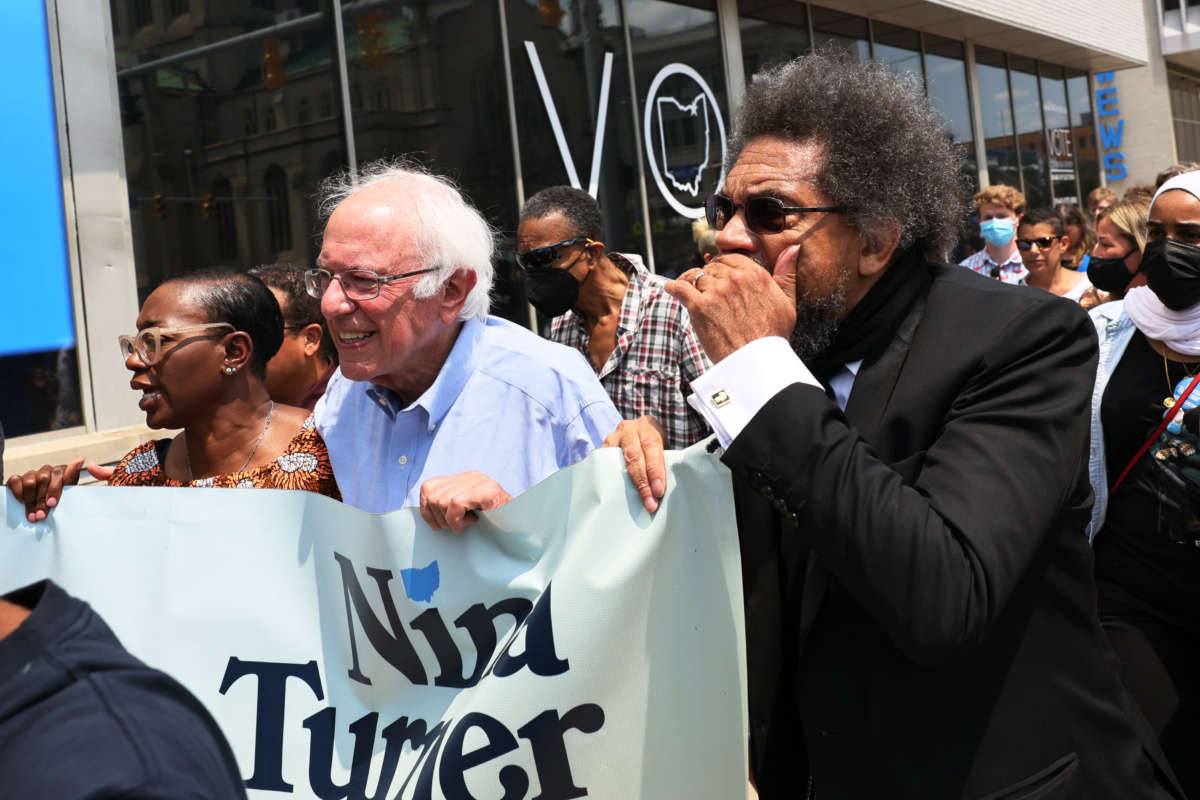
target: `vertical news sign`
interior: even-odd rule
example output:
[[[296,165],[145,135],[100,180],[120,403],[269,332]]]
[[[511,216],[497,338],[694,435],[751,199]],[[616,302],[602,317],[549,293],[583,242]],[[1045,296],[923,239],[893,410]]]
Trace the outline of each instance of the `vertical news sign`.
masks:
[[[5,227],[4,289],[0,293],[0,356],[69,348],[76,344],[66,238],[62,180],[45,3],[38,1],[6,3],[0,13],[0,107],[5,109],[9,123],[0,126],[0,215]]]
[[[1119,151],[1122,146],[1124,121],[1119,107],[1118,89],[1114,84],[1114,71],[1095,73],[1095,81],[1098,87],[1095,92],[1095,105],[1101,144],[1107,153],[1102,157],[1106,180],[1123,180],[1128,174],[1124,153]]]

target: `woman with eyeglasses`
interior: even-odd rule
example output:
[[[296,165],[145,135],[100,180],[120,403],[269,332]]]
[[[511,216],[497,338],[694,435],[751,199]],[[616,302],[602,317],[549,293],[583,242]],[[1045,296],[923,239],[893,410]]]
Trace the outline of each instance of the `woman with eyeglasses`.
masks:
[[[1017,247],[1028,274],[1021,280],[1021,284],[1036,287],[1073,301],[1086,308],[1093,306],[1101,301],[1085,274],[1063,266],[1062,261],[1069,243],[1061,217],[1053,209],[1034,209],[1025,214],[1018,225],[1016,239]]]
[[[183,429],[177,436],[147,442],[125,455],[112,471],[88,464],[91,475],[117,486],[178,486],[299,489],[339,497],[326,449],[307,410],[273,403],[264,383],[266,363],[282,344],[283,317],[274,296],[259,279],[226,269],[194,273],[167,281],[150,294],[139,313],[136,335],[118,337],[148,427],[155,429]],[[84,461],[79,459],[69,465],[48,466],[9,478],[6,485],[24,505],[30,521],[42,520],[60,499],[63,486],[76,484]]]
[[[1103,288],[1125,293],[1123,300],[1101,304],[1090,312],[1099,338],[1099,360],[1092,404],[1090,475],[1095,497],[1089,534],[1094,539],[1099,615],[1118,657],[1123,680],[1159,736],[1164,751],[1190,797],[1200,795],[1200,765],[1193,752],[1200,735],[1200,672],[1200,493],[1199,457],[1200,408],[1190,411],[1200,397],[1200,173],[1187,173],[1164,183],[1149,206],[1144,251],[1135,256],[1137,207],[1128,199],[1110,208],[1100,226],[1101,245],[1112,245],[1111,256],[1093,259],[1089,268],[1105,275]]]

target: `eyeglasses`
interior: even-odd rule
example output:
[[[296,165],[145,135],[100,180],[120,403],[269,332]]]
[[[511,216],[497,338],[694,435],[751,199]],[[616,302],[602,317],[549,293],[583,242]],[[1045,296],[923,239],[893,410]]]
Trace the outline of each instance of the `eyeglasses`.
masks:
[[[846,206],[839,205],[817,206],[787,206],[778,198],[767,196],[755,196],[748,198],[744,204],[734,204],[730,197],[718,193],[709,196],[705,203],[707,221],[714,230],[722,230],[735,215],[739,208],[744,208],[747,227],[756,234],[773,233],[781,233],[787,226],[787,218],[789,214],[798,215],[811,212],[841,212],[847,210]]]
[[[409,277],[436,271],[436,267],[423,269],[386,276],[381,276],[374,271],[363,269],[349,269],[335,275],[327,270],[318,268],[306,270],[304,274],[304,282],[307,293],[312,297],[319,299],[323,297],[331,282],[335,279],[340,282],[344,293],[349,299],[356,301],[370,300],[375,298],[380,294],[381,286]]]
[[[594,242],[588,237],[578,237],[536,248],[523,252],[515,252],[516,263],[525,270],[549,267],[560,258],[560,249],[583,242],[590,244]]]
[[[237,330],[231,323],[215,322],[190,326],[176,327],[153,327],[144,329],[134,336],[122,335],[118,337],[118,343],[125,360],[135,353],[145,366],[151,366],[159,361],[163,356],[163,337],[194,333],[226,327],[230,332]],[[208,336],[216,335],[211,332]]]
[[[1047,236],[1030,239],[1017,239],[1016,243],[1019,250],[1024,251],[1029,251],[1035,243],[1039,250],[1044,250],[1050,247],[1054,242],[1058,241],[1060,237],[1056,236]]]

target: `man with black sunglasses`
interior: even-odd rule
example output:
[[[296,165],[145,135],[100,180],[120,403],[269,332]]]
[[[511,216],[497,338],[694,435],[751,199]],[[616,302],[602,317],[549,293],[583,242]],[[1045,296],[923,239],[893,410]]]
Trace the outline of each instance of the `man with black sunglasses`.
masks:
[[[1003,285],[943,261],[956,239],[963,208],[960,155],[921,89],[880,65],[828,50],[761,72],[748,85],[731,142],[724,186],[708,207],[720,254],[667,287],[685,304],[714,367],[693,383],[691,401],[713,426],[734,480],[745,597],[752,772],[761,798],[1075,798],[1180,796],[1150,731],[1123,688],[1097,615],[1091,553],[1084,530],[1089,518],[1088,407],[1097,357],[1094,329],[1080,307],[1033,289]],[[623,447],[629,472],[650,511],[666,489],[660,439],[650,421],[624,422],[608,441]]]
[[[699,377],[710,364],[694,332],[686,308],[664,289],[666,280],[649,272],[638,255],[607,251],[602,241],[602,218],[598,202],[583,190],[557,185],[537,192],[523,206],[518,229],[516,261],[523,271],[530,303],[551,319],[550,339],[578,350],[587,359],[624,419],[650,415],[663,423],[668,449],[683,449],[709,433],[703,418],[684,400],[687,383]]]

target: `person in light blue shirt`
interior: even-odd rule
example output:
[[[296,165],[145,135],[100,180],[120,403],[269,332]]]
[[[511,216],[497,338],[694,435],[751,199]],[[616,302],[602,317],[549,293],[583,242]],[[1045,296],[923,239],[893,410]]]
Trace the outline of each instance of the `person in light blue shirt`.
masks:
[[[321,209],[329,214],[316,267],[306,273],[307,290],[319,299],[341,362],[315,412],[344,502],[375,514],[417,505],[431,527],[461,529],[475,519],[474,511],[495,508],[555,471],[587,456],[621,422],[618,412],[581,354],[488,314],[494,235],[482,217],[446,179],[407,165],[383,161],[362,167],[355,183],[342,175],[325,182]]]

